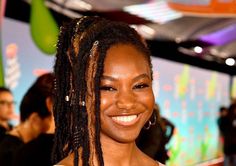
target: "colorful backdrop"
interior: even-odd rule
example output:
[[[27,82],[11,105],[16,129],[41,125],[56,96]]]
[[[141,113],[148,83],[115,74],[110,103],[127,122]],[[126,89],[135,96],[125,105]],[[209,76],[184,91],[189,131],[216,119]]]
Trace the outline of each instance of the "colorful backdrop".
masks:
[[[156,102],[160,105],[162,115],[166,117],[174,123],[176,127],[175,133],[168,146],[170,150],[171,158],[167,164],[172,166],[177,165],[185,166],[192,165],[199,162],[217,157],[220,154],[218,142],[218,132],[216,122],[219,106],[229,104],[229,90],[230,78],[228,75],[183,64],[169,61],[158,58],[153,58],[154,76],[154,89],[156,98]],[[35,40],[32,34],[31,24],[25,23],[7,18],[4,18],[2,22],[3,23],[1,31],[2,36],[1,40],[2,54],[3,61],[0,65],[4,70],[0,77],[5,79],[5,84],[12,89],[17,102],[16,107],[16,114],[13,121],[14,125],[18,123],[18,108],[23,95],[38,75],[52,70],[54,61],[54,56],[53,49],[45,49],[46,45],[39,45],[44,40],[40,39]],[[33,32],[37,34],[38,31]]]
[[[36,78],[38,76],[46,72],[52,71],[53,64],[54,60],[54,55],[49,55],[45,53],[36,45],[31,36],[30,28],[29,24],[15,20],[4,18],[2,24],[3,22],[2,29],[2,56],[3,62],[3,66],[4,75],[2,73],[0,77],[3,78],[4,76],[5,83],[6,86],[10,87],[13,91],[15,97],[16,103],[16,113],[13,123],[17,123],[18,119],[18,110],[21,99],[24,94],[29,87]]]
[[[229,92],[230,77],[226,74],[221,73],[209,70],[202,69],[184,64],[172,62],[163,59],[153,58],[154,74],[154,90],[156,98],[156,102],[161,106],[161,114],[175,124],[176,130],[172,139],[168,146],[171,157],[167,165],[176,166],[194,165],[203,161],[213,159],[221,155],[221,150],[219,142],[217,123],[218,113],[219,107],[223,105],[228,107],[229,101]]]

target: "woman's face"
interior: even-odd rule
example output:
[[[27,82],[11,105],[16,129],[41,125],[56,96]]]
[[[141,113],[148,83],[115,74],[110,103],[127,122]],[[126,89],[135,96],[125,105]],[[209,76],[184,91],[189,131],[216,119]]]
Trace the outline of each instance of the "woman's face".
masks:
[[[139,134],[140,130],[148,120],[152,113],[154,104],[154,97],[152,89],[152,84],[150,67],[142,52],[138,51],[134,46],[130,45],[119,44],[111,47],[108,51],[105,59],[104,66],[104,71],[100,86],[101,92],[101,139],[110,139],[114,140],[118,142],[131,142],[135,140]]]

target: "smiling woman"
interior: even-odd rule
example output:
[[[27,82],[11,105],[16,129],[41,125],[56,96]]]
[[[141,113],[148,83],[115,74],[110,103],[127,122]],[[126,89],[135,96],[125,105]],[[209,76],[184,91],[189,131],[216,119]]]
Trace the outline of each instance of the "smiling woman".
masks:
[[[101,127],[101,140],[107,136],[118,142],[131,142],[136,139],[139,134],[140,130],[150,116],[151,115],[154,102],[154,99],[152,89],[152,85],[151,72],[149,64],[146,60],[144,55],[137,50],[134,46],[126,44],[120,44],[111,47],[107,52],[104,64],[104,71],[103,76],[101,80],[101,103],[100,107]],[[129,58],[127,61],[127,57]]]
[[[81,17],[83,18],[73,20],[62,27],[59,39],[55,67],[56,80],[55,83],[55,103],[54,112],[56,127],[56,132],[53,158],[55,163],[59,165],[66,165],[101,166],[106,165],[113,166],[117,165],[122,166],[158,166],[159,163],[151,159],[137,148],[135,141],[144,125],[149,123],[154,104],[154,98],[152,88],[152,68],[149,51],[146,44],[134,29],[123,23],[114,22],[98,17]]]

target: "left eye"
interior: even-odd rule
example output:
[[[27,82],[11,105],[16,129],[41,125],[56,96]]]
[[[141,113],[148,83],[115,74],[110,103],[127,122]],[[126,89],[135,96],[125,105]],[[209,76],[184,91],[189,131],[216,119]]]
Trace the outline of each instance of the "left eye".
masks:
[[[110,86],[102,86],[101,85],[100,90],[105,91],[115,91],[116,89]]]
[[[147,84],[137,84],[139,85],[135,85],[133,89],[142,89],[150,86]]]

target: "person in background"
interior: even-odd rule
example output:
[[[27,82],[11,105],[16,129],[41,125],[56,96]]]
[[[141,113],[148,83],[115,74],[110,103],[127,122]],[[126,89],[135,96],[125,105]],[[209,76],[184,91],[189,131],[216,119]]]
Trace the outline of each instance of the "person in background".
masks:
[[[173,135],[175,127],[173,123],[166,118],[165,117],[161,117],[160,122],[159,122],[162,133],[160,147],[157,152],[155,156],[155,159],[165,164],[166,164],[167,160],[172,156],[169,156],[167,147],[166,146],[169,142]]]
[[[5,136],[6,132],[12,129],[12,125],[9,122],[11,119],[14,112],[14,103],[15,105],[14,98],[12,93],[9,88],[4,87],[0,87],[0,143],[4,136]]]
[[[54,122],[53,120],[50,129],[45,133],[40,134],[38,137],[20,147],[16,152],[13,159],[13,166],[52,166],[51,156],[53,145],[54,133],[55,131]]]
[[[220,150],[218,155],[221,156],[223,155],[223,150],[224,138],[221,132],[220,126],[223,124],[221,124],[223,119],[224,122],[224,118],[227,116],[228,112],[228,108],[224,106],[221,106],[219,109],[217,121],[217,125],[219,130],[219,135],[218,142],[219,150]]]
[[[166,146],[170,140],[173,134],[175,128],[173,123],[172,123],[168,120],[160,115],[160,109],[157,103],[156,105],[155,103],[154,110],[156,118],[156,122],[153,122],[151,126],[148,128],[144,127],[136,141],[138,147],[145,153],[149,156],[158,161],[164,164],[166,163],[166,162],[169,158],[168,151],[166,148]]]
[[[225,160],[224,161],[224,166],[235,166],[236,164],[236,103],[232,103],[228,109],[228,111],[227,115],[223,116],[219,124],[219,128],[224,140],[223,148]]]
[[[12,166],[13,158],[17,149],[26,143],[37,137],[42,133],[48,131],[52,117],[50,112],[47,107],[47,98],[52,95],[51,92],[47,90],[48,86],[52,87],[53,78],[54,78],[52,74],[47,74],[39,77],[34,83],[28,90],[24,96],[21,102],[20,107],[20,123],[10,131],[8,133],[3,139],[0,144],[0,166]]]
[[[52,151],[54,134],[55,130],[55,125],[53,116],[52,112],[53,106],[53,81],[54,79],[51,74],[46,74],[48,75],[44,75],[44,77],[49,77],[48,82],[48,87],[47,85],[44,89],[46,95],[46,92],[48,94],[45,100],[46,106],[48,110],[51,114],[50,127],[46,132],[41,134],[36,138],[25,144],[19,148],[16,152],[14,156],[13,162],[13,166],[52,166],[51,155]]]
[[[53,157],[54,162],[58,165],[71,166],[112,166],[116,165],[123,166],[157,166],[162,165],[148,156],[137,147],[135,141],[145,123],[150,124],[153,117],[154,97],[152,87],[152,69],[150,52],[143,38],[131,27],[124,23],[114,22],[100,17],[92,16],[87,16],[79,19],[75,19],[61,27],[61,31],[57,47],[56,62],[54,68],[56,83],[54,107],[54,114],[56,130],[55,135]]]
[[[217,123],[219,127],[222,122],[222,118],[223,120],[225,116],[226,117],[228,113],[228,110],[225,106],[221,106],[219,110],[219,118],[217,119]]]

